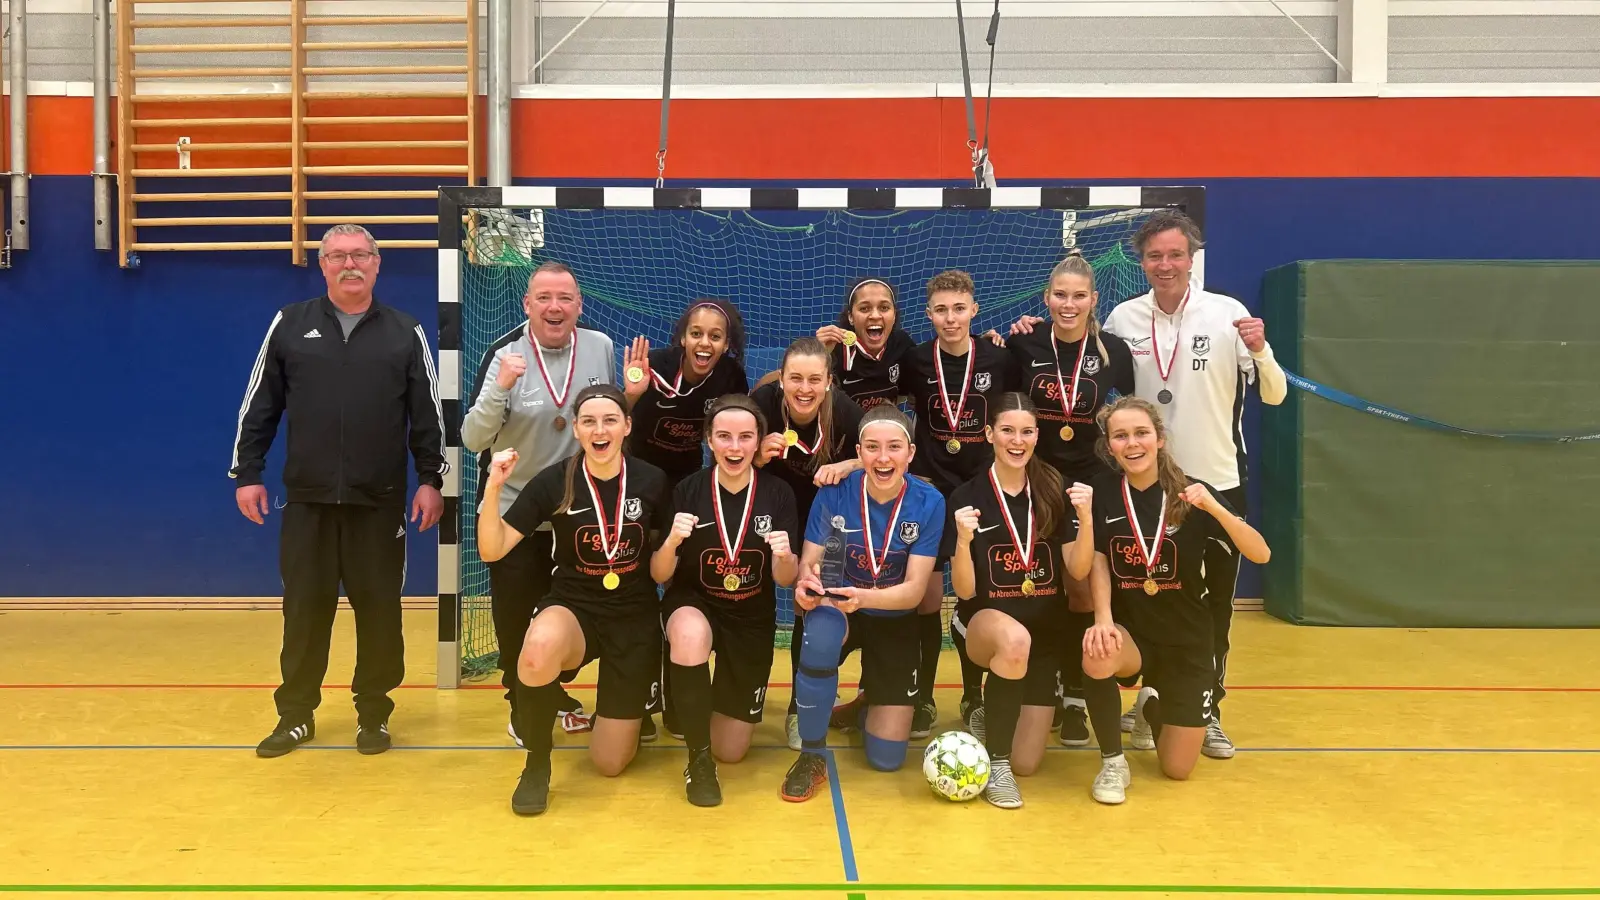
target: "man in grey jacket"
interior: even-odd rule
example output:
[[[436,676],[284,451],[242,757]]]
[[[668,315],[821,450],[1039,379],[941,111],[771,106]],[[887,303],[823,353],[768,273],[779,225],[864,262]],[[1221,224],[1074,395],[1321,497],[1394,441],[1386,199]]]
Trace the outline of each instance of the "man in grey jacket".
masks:
[[[487,349],[471,394],[473,401],[460,430],[464,447],[480,454],[480,480],[487,471],[487,460],[494,452],[513,447],[520,454],[515,468],[500,493],[500,511],[503,515],[533,476],[579,451],[568,416],[571,402],[584,386],[613,382],[616,349],[610,336],[577,326],[582,312],[582,296],[575,274],[564,264],[546,261],[533,272],[522,304],[529,320],[498,339]],[[502,559],[489,564],[493,619],[508,703],[513,706],[508,731],[520,746],[515,708],[515,661],[537,605],[549,593],[552,570],[552,532],[545,524]],[[581,706],[569,698],[563,701],[563,724],[569,731],[585,729]]]

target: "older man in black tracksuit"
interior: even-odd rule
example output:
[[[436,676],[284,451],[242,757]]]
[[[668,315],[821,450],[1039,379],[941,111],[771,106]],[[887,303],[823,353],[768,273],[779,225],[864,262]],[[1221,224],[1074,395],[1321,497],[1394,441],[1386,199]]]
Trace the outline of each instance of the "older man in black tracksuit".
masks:
[[[237,481],[236,502],[243,515],[260,525],[271,508],[261,479],[266,455],[285,411],[290,425],[283,477],[287,498],[280,538],[280,566],[284,590],[284,634],[280,661],[283,681],[274,697],[280,719],[275,730],[256,747],[259,757],[280,757],[313,738],[341,581],[356,616],[357,660],[352,685],[358,721],[357,750],[369,755],[390,749],[388,720],[395,704],[387,695],[401,684],[404,672],[401,597],[405,567],[407,451],[414,457],[419,486],[411,506],[411,519],[425,532],[442,514],[441,479],[448,469],[443,450],[443,419],[433,355],[421,325],[413,317],[372,300],[380,259],[373,236],[357,225],[338,225],[326,232],[318,255],[328,294],[284,307],[273,318],[252,369],[240,413],[230,476]]]

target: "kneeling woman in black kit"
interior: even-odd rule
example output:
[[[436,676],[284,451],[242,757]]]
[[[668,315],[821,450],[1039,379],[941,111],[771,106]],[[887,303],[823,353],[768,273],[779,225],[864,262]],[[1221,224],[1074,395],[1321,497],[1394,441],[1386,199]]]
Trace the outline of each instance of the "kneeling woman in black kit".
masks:
[[[1083,669],[1087,678],[1100,682],[1142,674],[1145,685],[1136,703],[1153,730],[1162,771],[1174,780],[1187,779],[1197,762],[1212,713],[1212,624],[1201,569],[1209,541],[1226,542],[1251,561],[1265,565],[1271,553],[1261,534],[1237,516],[1211,486],[1184,475],[1166,449],[1166,430],[1159,413],[1147,400],[1126,396],[1100,412],[1101,453],[1119,469],[1094,490],[1093,515],[1080,521],[1079,540],[1093,530],[1094,557],[1091,578],[1096,621],[1084,637]],[[1127,767],[1120,755],[1106,759],[1093,796],[1103,802],[1119,802],[1127,783]],[[1120,768],[1120,789],[1108,772]],[[1116,623],[1112,622],[1113,599],[1116,603]]]
[[[977,668],[989,671],[983,706],[973,714],[971,726],[989,750],[993,766],[984,797],[1001,808],[1018,808],[1023,802],[1013,774],[1031,775],[1042,761],[1057,699],[1057,673],[1068,630],[1064,572],[1076,561],[1080,577],[1087,574],[1092,558],[1087,545],[1073,545],[1073,521],[1059,473],[1035,454],[1040,435],[1037,409],[1024,394],[1012,392],[999,395],[990,411],[986,437],[993,446],[993,463],[987,470],[953,490],[948,502],[952,584],[959,599],[950,628],[959,654]],[[1078,484],[1072,498],[1087,511],[1091,492]]]
[[[582,452],[539,472],[502,517],[498,513],[498,491],[517,460],[515,449],[495,453],[478,519],[478,546],[486,562],[501,558],[546,520],[553,526],[553,585],[528,627],[517,662],[519,711],[528,751],[524,770],[511,800],[515,813],[535,816],[546,809],[551,771],[551,728],[559,698],[557,680],[570,681],[589,661],[600,659],[590,758],[597,770],[610,777],[621,773],[636,754],[641,720],[658,687],[662,635],[656,587],[645,563],[670,523],[669,486],[660,468],[623,454],[623,443],[630,429],[624,394],[612,385],[593,385],[580,392],[573,405],[573,431]]]
[[[703,432],[715,460],[715,467],[699,470],[678,483],[672,494],[672,528],[650,562],[654,580],[669,585],[661,609],[670,648],[671,701],[690,756],[685,773],[687,800],[697,806],[714,806],[722,802],[715,761],[737,762],[747,754],[756,724],[761,722],[773,660],[776,625],[775,585],[793,586],[800,563],[790,543],[800,532],[793,492],[781,478],[755,472],[758,449],[768,425],[754,400],[740,393],[716,398],[705,420]],[[714,650],[718,658],[714,683],[708,660]]]

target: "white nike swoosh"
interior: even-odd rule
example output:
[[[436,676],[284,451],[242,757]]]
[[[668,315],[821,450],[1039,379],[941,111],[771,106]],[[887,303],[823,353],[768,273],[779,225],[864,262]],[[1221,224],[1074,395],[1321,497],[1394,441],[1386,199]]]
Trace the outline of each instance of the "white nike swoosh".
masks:
[[[851,379],[843,379],[843,384],[851,384],[858,383],[864,380],[864,378],[859,378]]]
[[[935,379],[928,379],[926,383],[929,385],[938,385],[939,382]]]
[[[1048,362],[1036,362],[1031,363],[1031,367],[1042,367],[1052,365],[1052,363]]]
[[[568,509],[567,512],[568,515],[574,515],[584,513],[589,511],[591,509],[586,507],[581,509]]]
[[[976,529],[977,533],[984,533],[995,528],[999,527],[999,523],[984,527],[980,527]]]
[[[526,397],[531,396],[539,392],[542,389],[536,385],[530,388],[520,391],[520,396]]]
[[[715,521],[708,521],[710,522],[699,523],[694,526],[696,530],[710,526],[716,524]]]
[[[1126,517],[1119,516],[1119,517],[1108,518],[1105,520],[1107,524],[1109,524],[1125,520]]]

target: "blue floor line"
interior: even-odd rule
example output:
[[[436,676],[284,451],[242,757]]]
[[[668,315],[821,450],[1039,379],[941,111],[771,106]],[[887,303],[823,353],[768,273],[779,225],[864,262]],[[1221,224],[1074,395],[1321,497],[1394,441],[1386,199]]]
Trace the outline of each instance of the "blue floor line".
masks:
[[[838,769],[833,750],[827,750],[824,755],[826,760],[828,778],[845,878],[848,882],[859,882],[856,862]]]

